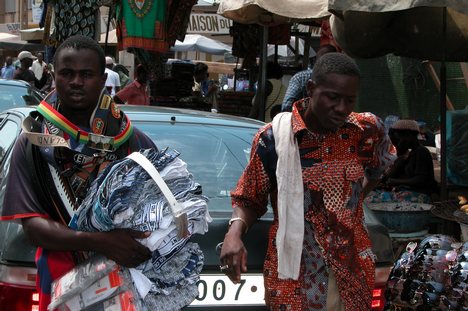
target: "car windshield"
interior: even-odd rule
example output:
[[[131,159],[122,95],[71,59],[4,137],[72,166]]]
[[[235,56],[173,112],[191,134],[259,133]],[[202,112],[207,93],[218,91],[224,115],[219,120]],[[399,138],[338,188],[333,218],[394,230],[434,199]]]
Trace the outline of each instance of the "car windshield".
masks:
[[[230,191],[235,188],[238,180],[250,157],[251,143],[257,129],[253,128],[234,127],[219,125],[167,123],[139,123],[134,121],[135,125],[152,139],[160,149],[168,148],[177,150],[181,154],[180,158],[188,164],[188,169],[196,182],[202,185],[203,192],[210,200],[210,210],[231,210]]]
[[[37,105],[41,102],[35,94],[33,94],[31,90],[26,87],[7,84],[0,84],[0,111],[1,111],[15,107],[29,105]]]

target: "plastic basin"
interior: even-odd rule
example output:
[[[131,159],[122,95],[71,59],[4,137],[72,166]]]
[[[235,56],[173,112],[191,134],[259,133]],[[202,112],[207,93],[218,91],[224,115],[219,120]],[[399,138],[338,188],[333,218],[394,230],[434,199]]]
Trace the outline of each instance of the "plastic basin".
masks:
[[[382,224],[388,228],[389,232],[405,233],[422,231],[428,228],[432,214],[430,211],[432,204],[416,203],[372,203],[367,205],[373,212],[375,216]]]

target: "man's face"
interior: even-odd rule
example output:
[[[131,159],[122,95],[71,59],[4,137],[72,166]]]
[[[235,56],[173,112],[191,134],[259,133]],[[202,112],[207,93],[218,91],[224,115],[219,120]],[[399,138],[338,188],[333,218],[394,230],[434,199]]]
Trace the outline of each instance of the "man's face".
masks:
[[[137,73],[137,79],[140,83],[145,84],[146,84],[147,80],[148,80],[148,76],[146,71],[142,70]]]
[[[62,105],[66,111],[81,111],[92,110],[96,105],[101,92],[104,87],[107,75],[102,72],[104,68],[100,68],[99,56],[95,51],[88,49],[80,49],[66,48],[60,51],[56,59],[55,68],[55,75],[56,89]]]
[[[9,66],[12,64],[12,58],[11,57],[7,57],[6,60],[6,65]]]
[[[308,91],[311,96],[311,100],[307,109],[306,113],[312,115],[313,121],[317,124],[306,125],[310,128],[314,128],[320,130],[334,130],[343,125],[346,119],[353,110],[355,105],[359,87],[359,77],[329,73],[322,84],[318,85],[311,81],[308,82]]]
[[[38,60],[41,62],[42,62],[44,58],[43,59],[43,54],[42,53],[38,53],[37,56]]]
[[[21,60],[21,63],[24,64],[24,67],[27,68],[31,67],[33,63],[33,59],[29,58],[25,58]]]

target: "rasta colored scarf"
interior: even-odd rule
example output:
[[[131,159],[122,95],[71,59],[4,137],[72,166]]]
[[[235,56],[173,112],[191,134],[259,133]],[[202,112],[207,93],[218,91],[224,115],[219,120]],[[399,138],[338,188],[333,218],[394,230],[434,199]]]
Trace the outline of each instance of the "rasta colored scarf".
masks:
[[[133,132],[133,128],[131,123],[127,116],[123,114],[113,101],[111,97],[102,92],[98,102],[90,118],[91,131],[84,130],[75,125],[59,112],[60,102],[56,93],[52,91],[40,104],[36,110],[43,116],[46,127],[44,128],[48,133],[61,136],[68,141],[73,138],[79,145],[84,145],[85,149],[89,148],[94,149],[93,154],[98,150],[106,152],[110,152],[116,150],[130,138]],[[101,146],[99,143],[108,145]]]
[[[70,215],[62,217],[66,220],[72,215],[72,211],[77,207],[86,194],[87,187],[96,177],[99,171],[109,162],[125,157],[128,153],[128,149],[134,140],[132,123],[126,116],[103,90],[96,106],[90,118],[90,129],[80,128],[60,113],[60,100],[55,91],[48,95],[37,108],[23,123],[23,129],[31,144],[38,147],[40,155],[43,160],[40,164],[46,171],[50,171],[51,181],[66,194],[65,204]]]

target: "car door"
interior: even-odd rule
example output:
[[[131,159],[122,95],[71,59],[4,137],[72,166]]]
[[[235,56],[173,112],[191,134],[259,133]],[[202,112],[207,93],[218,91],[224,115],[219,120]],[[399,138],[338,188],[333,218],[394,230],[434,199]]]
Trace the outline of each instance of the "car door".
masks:
[[[35,249],[26,238],[19,223],[12,222],[0,221],[0,263],[10,263],[15,262],[34,266],[34,261]],[[6,187],[7,176],[9,169],[12,151],[16,140],[21,132],[21,125],[24,115],[18,111],[11,110],[4,113],[0,114],[0,214],[3,207],[3,203]]]
[[[15,113],[8,112],[0,114],[0,180],[0,198],[3,202],[3,198],[5,183],[5,178],[8,172],[9,164],[9,159],[15,142],[17,138],[21,131],[21,124],[22,120],[21,116]]]

